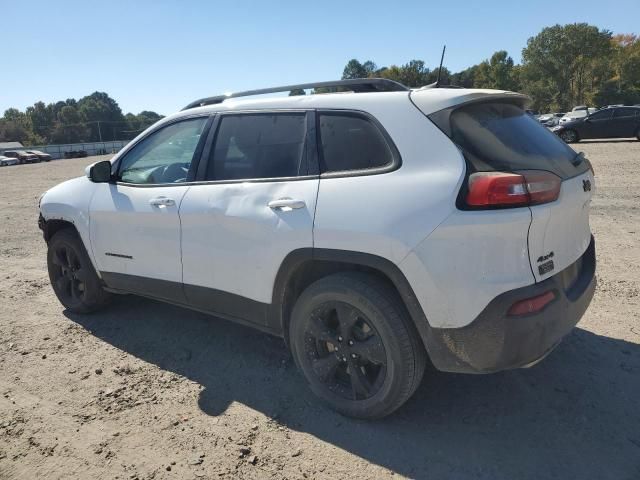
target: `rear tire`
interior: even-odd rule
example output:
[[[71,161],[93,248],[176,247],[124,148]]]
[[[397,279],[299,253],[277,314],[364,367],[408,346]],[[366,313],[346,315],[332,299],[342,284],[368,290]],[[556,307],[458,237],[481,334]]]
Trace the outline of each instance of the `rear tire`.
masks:
[[[88,313],[101,309],[109,303],[111,295],[103,289],[101,282],[95,271],[83,244],[76,232],[70,228],[66,228],[57,232],[48,243],[47,261],[49,277],[54,292],[62,305],[72,313]]]
[[[639,128],[636,133],[636,136],[639,141],[640,141],[640,128]]]
[[[559,135],[561,139],[567,143],[574,143],[579,141],[578,133],[573,130],[564,130],[566,131],[562,131]]]
[[[353,272],[347,272],[327,276],[310,285],[300,296],[293,309],[289,332],[293,357],[305,376],[313,392],[337,411],[347,416],[366,419],[385,417],[402,406],[411,396],[420,384],[426,364],[426,351],[401,301],[390,286],[370,275]]]

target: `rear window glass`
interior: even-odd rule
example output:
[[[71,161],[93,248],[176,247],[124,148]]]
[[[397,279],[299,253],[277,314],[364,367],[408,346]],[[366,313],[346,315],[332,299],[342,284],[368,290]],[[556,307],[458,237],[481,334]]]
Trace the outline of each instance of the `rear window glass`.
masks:
[[[475,171],[512,171],[529,169],[546,170],[554,173],[563,178],[569,178],[588,170],[587,162],[576,156],[576,152],[517,105],[509,103],[478,103],[451,110],[450,116],[439,114],[430,117],[460,147]],[[448,125],[441,124],[448,120]]]
[[[306,174],[304,155],[306,128],[306,118],[304,113],[279,113],[275,114],[243,114],[222,116],[214,147],[211,152],[206,180],[230,180],[293,177]]]
[[[368,119],[356,113],[332,113],[320,113],[319,119],[321,150],[320,163],[321,173],[370,169],[383,167],[391,165],[394,159],[393,152],[379,129]]]

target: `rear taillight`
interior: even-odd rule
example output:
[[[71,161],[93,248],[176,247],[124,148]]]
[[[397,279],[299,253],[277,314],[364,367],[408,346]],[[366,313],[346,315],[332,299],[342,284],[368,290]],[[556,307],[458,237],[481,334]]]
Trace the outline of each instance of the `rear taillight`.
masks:
[[[555,293],[552,291],[548,291],[540,295],[534,297],[519,301],[513,304],[508,311],[508,315],[513,316],[520,316],[538,312],[542,310],[555,299]]]
[[[466,198],[467,205],[474,207],[512,207],[534,205],[551,202],[557,199],[560,191],[561,179],[552,173],[544,171],[522,171],[517,173],[501,172],[480,172],[470,175],[468,183],[468,192]]]

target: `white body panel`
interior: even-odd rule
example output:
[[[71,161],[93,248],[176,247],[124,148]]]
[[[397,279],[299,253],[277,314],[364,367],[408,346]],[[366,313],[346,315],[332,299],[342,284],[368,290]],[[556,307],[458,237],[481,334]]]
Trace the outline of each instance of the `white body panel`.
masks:
[[[99,270],[92,252],[90,238],[90,226],[89,205],[97,186],[86,177],[79,177],[64,182],[50,189],[41,196],[40,203],[40,212],[45,220],[63,220],[72,223],[76,228],[83,242],[95,268]]]
[[[103,183],[95,185],[96,191],[90,206],[91,224],[91,243],[99,271],[121,273],[182,283],[182,272],[180,242],[180,223],[178,213],[179,205],[189,186],[152,187],[148,188]],[[174,201],[174,205],[162,206],[151,205],[150,200],[165,196]],[[120,256],[127,256],[132,258],[124,258]]]
[[[440,328],[457,328],[470,324],[496,295],[534,283],[528,256],[527,233],[531,220],[531,214],[528,207],[514,209],[485,211],[455,211],[399,265],[411,285],[431,325]]]
[[[529,245],[531,264],[537,281],[543,280],[558,273],[573,263],[585,252],[591,241],[591,234],[589,220],[590,203],[595,186],[593,174],[590,170],[585,173],[576,177],[563,181],[558,199],[553,202],[531,207],[532,215],[532,222],[529,235]],[[553,260],[554,269],[541,275],[538,266],[549,260]],[[587,192],[583,186],[583,181],[588,181],[590,186]],[[552,258],[547,257],[553,252]]]
[[[393,172],[375,175],[321,179],[314,231],[315,246],[319,248],[338,249],[374,254],[398,263],[455,209],[455,200],[460,179],[464,173],[464,160],[453,144],[426,118],[416,109],[399,103],[396,111],[372,109],[368,112],[376,117],[391,136],[402,157],[402,166]]]
[[[271,303],[275,277],[285,257],[293,250],[313,247],[313,221],[319,182],[317,178],[313,179],[284,182],[248,182],[195,185],[190,188],[183,201],[180,210],[182,226],[182,259],[185,284],[201,286],[236,294],[264,303]],[[304,201],[302,208],[269,208],[269,202],[285,198]]]

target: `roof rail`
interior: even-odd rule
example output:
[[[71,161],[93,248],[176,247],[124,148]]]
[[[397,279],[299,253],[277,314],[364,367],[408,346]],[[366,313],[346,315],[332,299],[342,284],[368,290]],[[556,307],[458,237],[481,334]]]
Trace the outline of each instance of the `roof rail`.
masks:
[[[181,110],[185,110],[202,106],[222,103],[226,99],[297,90],[339,87],[345,87],[354,93],[373,92],[410,91],[410,89],[402,84],[392,80],[380,78],[365,78],[363,79],[352,79],[318,82],[292,85],[245,91],[204,98],[192,102]]]

